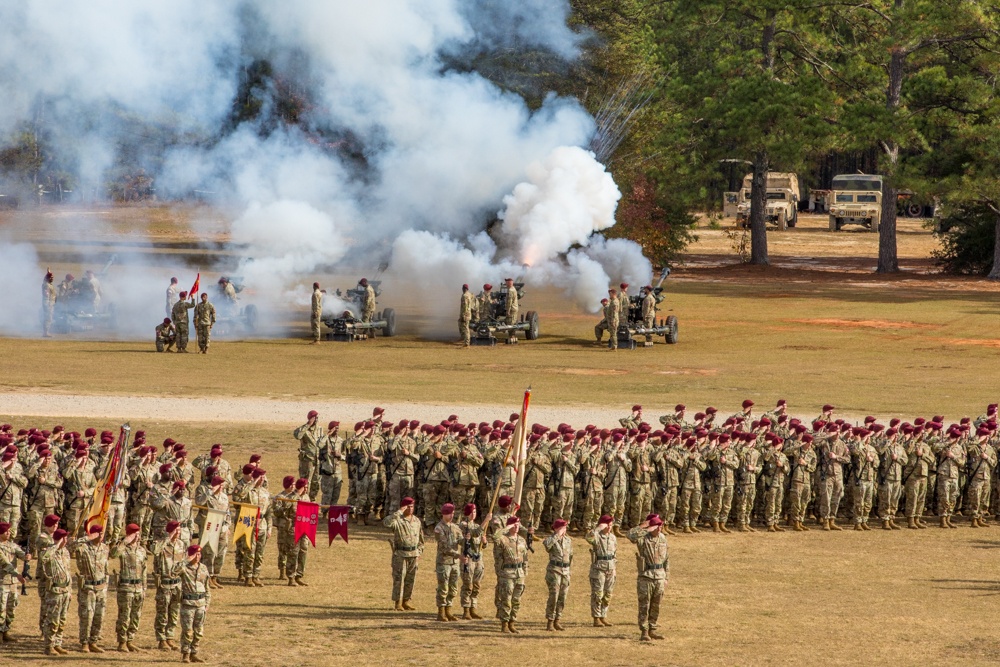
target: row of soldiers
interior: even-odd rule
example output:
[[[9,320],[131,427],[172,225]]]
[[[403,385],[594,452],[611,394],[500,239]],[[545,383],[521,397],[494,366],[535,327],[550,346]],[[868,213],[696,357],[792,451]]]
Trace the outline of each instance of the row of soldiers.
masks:
[[[942,416],[881,424],[873,416],[856,425],[834,416],[835,406],[827,405],[811,423],[788,416],[785,400],[758,418],[752,400],[746,400],[738,413],[720,421],[712,406],[688,419],[685,405],[659,418],[659,430],[644,421],[638,404],[616,429],[532,426],[528,435],[521,516],[531,534],[557,517],[569,521],[572,531],[589,532],[601,514],[613,514],[617,533],[654,511],[665,520],[666,529],[694,533],[709,525],[715,532],[754,531],[757,524],[774,533],[789,527],[803,532],[810,517],[825,530],[839,530],[838,519],[848,519],[858,531],[868,530],[873,514],[887,531],[898,527],[897,518],[905,517],[908,528],[926,527],[925,510],[936,512],[941,527],[954,527],[953,515],[964,510],[974,527],[986,526],[991,516],[999,515],[996,405],[975,419],[967,417],[946,427]],[[353,432],[342,436],[339,421],[322,428],[314,411],[294,435],[299,441],[300,476],[310,480],[310,494],[330,505],[339,494],[347,471],[348,499],[359,524],[375,521],[399,508],[402,497],[416,498],[415,512],[428,530],[439,520],[438,508],[444,501],[460,505],[473,502],[482,509],[495,491],[511,495],[517,478],[509,453],[518,415],[491,423],[462,423],[455,414],[434,426],[414,420],[389,421],[378,407],[370,420],[355,423]]]

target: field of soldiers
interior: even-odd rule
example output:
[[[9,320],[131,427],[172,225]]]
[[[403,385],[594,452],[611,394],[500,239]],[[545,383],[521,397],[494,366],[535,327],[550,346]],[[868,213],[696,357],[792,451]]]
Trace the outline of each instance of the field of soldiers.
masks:
[[[220,442],[235,469],[258,453],[274,493],[285,475],[298,475],[298,443],[291,433],[312,409],[349,427],[382,406],[387,422],[408,419],[434,424],[455,413],[462,423],[507,420],[531,385],[530,423],[614,429],[637,403],[655,430],[678,402],[688,405],[688,418],[712,405],[725,420],[749,397],[760,415],[785,398],[788,415],[809,424],[827,403],[853,427],[871,415],[880,423],[943,415],[945,426],[982,415],[997,398],[996,285],[981,280],[937,277],[931,253],[937,242],[921,220],[901,220],[899,275],[873,275],[878,237],[861,231],[828,233],[825,218],[803,216],[796,230],[769,233],[771,267],[739,266],[723,230],[701,223],[698,238],[665,284],[664,310],[680,320],[680,343],[608,353],[593,344],[597,316],[577,310],[555,291],[529,294],[523,304],[541,314],[542,337],[513,346],[461,349],[451,340],[429,340],[414,333],[420,310],[385,293],[381,302],[399,312],[400,336],[308,346],[308,308],[281,313],[288,337],[214,339],[210,355],[156,354],[151,340],[108,341],[85,335],[0,340],[0,420],[18,428],[113,429],[127,421],[157,447],[166,437],[185,443],[193,458]],[[877,662],[964,665],[995,661],[1000,654],[991,606],[1000,585],[994,566],[1000,528],[972,527],[970,517],[955,515],[956,529],[942,529],[928,508],[927,530],[888,530],[873,516],[870,531],[824,531],[809,517],[803,531],[740,533],[716,533],[701,523],[701,533],[669,537],[670,575],[659,614],[663,641],[638,642],[635,549],[624,537],[618,540],[618,578],[607,619],[612,627],[592,627],[588,546],[578,531],[562,632],[546,632],[546,555],[536,540],[518,618],[520,636],[503,635],[494,616],[494,572],[489,548],[479,606],[483,620],[436,621],[433,536],[420,562],[410,611],[393,610],[388,529],[351,522],[349,543],[328,541],[321,524],[316,549],[309,549],[303,588],[278,578],[276,539],[268,541],[260,588],[238,585],[231,550],[208,612],[199,657],[218,665],[341,664],[358,660],[426,664],[457,656],[474,663],[571,664],[853,664]],[[115,652],[115,595],[109,592],[101,655],[78,653],[76,598],[70,606],[64,644],[75,664],[177,662],[177,651],[159,651],[153,632],[154,590],[148,589],[135,653]],[[112,230],[139,226],[156,241],[137,251],[159,260],[190,239],[187,210],[127,207],[98,210],[111,232],[95,241],[112,253],[120,242]],[[36,242],[57,272],[85,268],[42,223],[55,212],[2,213],[0,226],[12,239]],[[47,660],[37,628],[39,597],[30,581],[11,632],[16,642],[0,646],[3,659]],[[318,276],[323,285],[352,286],[356,276]],[[179,270],[199,261],[179,252]],[[441,298],[458,305],[459,286]]]

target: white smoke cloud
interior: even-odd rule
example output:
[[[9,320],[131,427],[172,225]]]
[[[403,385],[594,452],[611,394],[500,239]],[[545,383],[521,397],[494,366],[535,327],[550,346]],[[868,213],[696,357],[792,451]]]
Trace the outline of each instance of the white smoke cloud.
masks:
[[[595,124],[578,101],[550,95],[537,110],[473,72],[449,70],[448,55],[528,45],[573,59],[583,39],[567,27],[568,1],[532,0],[505,4],[444,0],[383,0],[374,4],[314,1],[279,4],[262,0],[207,4],[185,0],[153,4],[97,0],[77,6],[46,0],[25,0],[0,6],[0,78],[6,101],[0,108],[0,133],[10,133],[23,119],[46,120],[37,110],[57,115],[51,140],[75,160],[84,191],[94,191],[115,162],[120,138],[144,122],[173,138],[193,137],[149,160],[157,193],[169,196],[198,192],[231,211],[230,254],[244,258],[238,264],[199,267],[206,286],[220,273],[239,273],[262,307],[282,300],[305,304],[315,273],[347,268],[370,275],[392,253],[385,280],[385,306],[402,300],[429,303],[466,281],[475,287],[520,273],[531,286],[557,285],[585,309],[593,309],[609,282],[627,275],[638,284],[648,278],[648,267],[634,243],[605,241],[592,235],[613,225],[619,193],[610,174],[585,150]],[[254,59],[268,59],[278,76],[292,77],[308,98],[300,129],[276,129],[249,122],[235,129],[230,124],[239,78]],[[146,337],[161,315],[167,276],[187,273],[165,256],[139,262],[126,258],[103,282],[125,316],[121,335]],[[453,327],[455,303],[438,305],[421,329],[429,335]],[[0,332],[25,331],[21,323],[38,310],[36,302],[12,305],[17,316],[0,320]],[[13,274],[24,292],[35,294],[41,275],[37,263]],[[496,241],[483,233],[502,199],[505,207]],[[70,221],[80,238],[88,237],[101,226],[83,218]],[[204,238],[218,230],[195,219]],[[344,304],[328,295],[328,310]],[[328,130],[350,149],[333,145]],[[104,260],[84,254],[86,263]]]

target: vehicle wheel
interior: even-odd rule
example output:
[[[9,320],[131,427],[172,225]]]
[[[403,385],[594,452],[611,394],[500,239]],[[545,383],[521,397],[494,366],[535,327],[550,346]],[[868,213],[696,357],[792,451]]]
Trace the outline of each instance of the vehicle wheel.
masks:
[[[539,318],[537,312],[533,311],[528,311],[526,315],[526,320],[529,324],[526,336],[528,340],[537,340],[539,336]]]
[[[839,231],[840,226],[839,225],[836,217],[831,215],[829,218],[829,231],[834,232]]]
[[[386,324],[382,330],[382,334],[387,337],[391,337],[395,336],[396,330],[395,313],[392,308],[387,308],[382,312],[382,317]]]
[[[676,344],[678,341],[678,322],[676,316],[668,316],[666,319],[667,332],[665,334],[665,339],[668,344]]]
[[[258,310],[256,306],[251,304],[244,307],[243,317],[246,330],[252,333],[257,330],[258,322]]]
[[[118,313],[116,303],[110,303],[107,307],[107,322],[109,330],[118,330]]]
[[[162,341],[162,340],[157,339],[155,342],[156,350],[158,352],[164,352],[165,347]]]
[[[793,213],[792,217],[788,222],[788,227],[791,228],[795,228],[797,223],[797,218],[798,210],[796,209]]]
[[[872,219],[869,224],[869,231],[873,233],[878,233],[879,229],[879,221]]]
[[[788,228],[788,224],[786,218],[785,212],[779,212],[777,218],[777,226],[780,231],[786,231]]]
[[[922,216],[923,210],[923,206],[915,203],[907,204],[905,211],[907,216],[911,218],[918,218]]]

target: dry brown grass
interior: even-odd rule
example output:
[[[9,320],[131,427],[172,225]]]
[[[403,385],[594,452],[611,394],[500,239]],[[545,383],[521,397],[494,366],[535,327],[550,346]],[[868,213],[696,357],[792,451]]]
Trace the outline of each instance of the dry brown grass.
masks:
[[[619,546],[619,578],[610,618],[615,628],[600,630],[590,627],[587,545],[575,539],[576,559],[566,618],[567,632],[554,634],[544,632],[544,556],[534,555],[520,617],[525,634],[516,638],[500,635],[495,620],[441,624],[434,621],[433,546],[422,559],[414,600],[419,611],[404,614],[391,611],[388,545],[383,529],[351,527],[351,542],[326,546],[324,537],[309,555],[306,588],[290,589],[276,578],[274,539],[269,543],[263,590],[229,586],[215,593],[201,654],[214,664],[238,667],[281,664],[439,664],[460,658],[463,664],[708,665],[894,664],[973,665],[995,662],[1000,653],[989,608],[1000,587],[993,563],[1000,545],[1000,529],[873,532],[698,535],[671,539],[671,580],[661,612],[661,627],[668,640],[644,646],[637,641],[634,550],[624,539]],[[251,452],[263,452],[272,486],[295,466],[294,446],[285,429],[251,429],[239,424],[178,424],[143,423],[153,441],[168,434],[201,447],[221,439],[232,462],[243,462]],[[178,655],[153,651],[153,590],[148,593],[138,646],[146,650],[134,657],[111,652],[96,658],[74,653],[72,664],[91,666],[125,662],[149,664],[178,661]],[[0,660],[41,660],[41,644],[33,637],[38,600],[32,588],[18,607],[17,644],[0,647]],[[492,620],[493,566],[487,555],[485,587],[480,599],[483,615]],[[116,605],[111,595],[104,647],[114,644],[113,627]],[[76,608],[74,599],[66,635],[68,648],[76,647]],[[66,428],[81,429],[94,420],[65,419]],[[235,575],[230,560],[222,582],[231,584]],[[49,423],[51,419],[18,418],[17,423]]]

